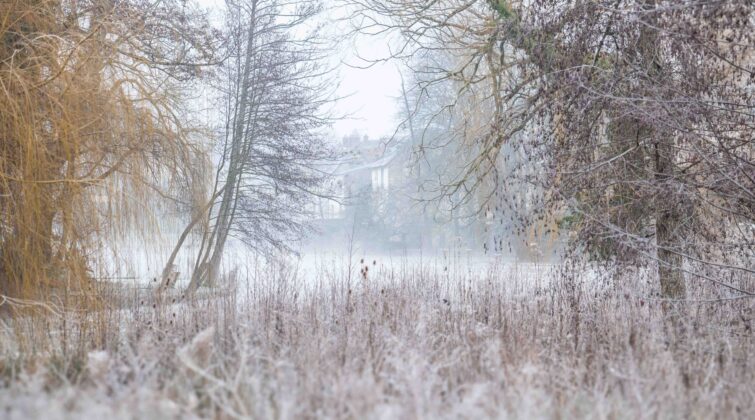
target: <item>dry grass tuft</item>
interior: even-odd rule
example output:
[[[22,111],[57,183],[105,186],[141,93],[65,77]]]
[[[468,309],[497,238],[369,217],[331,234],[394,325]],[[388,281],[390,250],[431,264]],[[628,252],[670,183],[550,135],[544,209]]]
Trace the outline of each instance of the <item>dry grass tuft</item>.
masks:
[[[368,280],[339,271],[338,267],[321,268],[305,282],[292,268],[277,264],[247,273],[247,281],[233,293],[218,294],[180,304],[138,305],[90,316],[101,320],[96,333],[64,318],[50,321],[50,326],[29,325],[38,335],[58,334],[29,353],[17,353],[7,336],[1,339],[4,386],[0,396],[0,410],[10,418],[107,415],[111,417],[316,418],[479,418],[491,417],[536,418],[744,418],[755,409],[755,374],[750,355],[755,354],[751,314],[754,302],[745,300],[689,304],[683,332],[673,338],[666,331],[661,303],[639,273],[625,273],[616,281],[598,281],[583,268],[551,270],[529,266],[498,266],[478,275],[460,268],[402,266],[396,269],[373,263]],[[67,347],[62,346],[59,334],[69,334]]]

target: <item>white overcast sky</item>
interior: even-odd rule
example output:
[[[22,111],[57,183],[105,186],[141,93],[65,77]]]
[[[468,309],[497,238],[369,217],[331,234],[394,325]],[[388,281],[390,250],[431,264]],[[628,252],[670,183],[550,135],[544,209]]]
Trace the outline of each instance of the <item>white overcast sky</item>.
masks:
[[[341,40],[334,50],[331,64],[336,70],[335,78],[339,83],[335,95],[338,99],[332,106],[333,115],[344,116],[335,122],[331,129],[334,140],[339,140],[344,136],[356,131],[360,134],[375,138],[392,135],[396,127],[397,99],[400,93],[400,77],[397,62],[383,62],[364,68],[370,64],[363,60],[373,60],[387,57],[389,53],[388,38],[362,35],[347,37],[350,28],[347,22],[338,20],[346,13],[341,9],[335,7],[326,12],[322,18],[327,20],[328,35]],[[201,6],[213,12],[213,21],[222,22],[222,16],[219,12],[224,8],[224,0],[198,0]]]
[[[354,131],[369,135],[371,138],[392,135],[396,128],[397,100],[400,94],[400,78],[398,65],[395,61],[372,63],[363,61],[383,58],[389,56],[388,41],[383,37],[370,37],[362,35],[345,42],[339,54],[341,64],[338,69],[340,83],[337,94],[341,98],[335,105],[336,113],[343,115],[351,114],[346,118],[336,122],[333,127],[334,134],[339,138]]]

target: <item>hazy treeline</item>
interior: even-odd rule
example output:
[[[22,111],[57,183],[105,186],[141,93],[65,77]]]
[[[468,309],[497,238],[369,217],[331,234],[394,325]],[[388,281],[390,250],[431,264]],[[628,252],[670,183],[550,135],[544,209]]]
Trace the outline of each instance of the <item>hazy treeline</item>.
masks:
[[[419,161],[442,154],[451,157],[444,176],[435,177],[436,196],[453,198],[460,207],[471,202],[476,209],[515,221],[514,230],[537,225],[569,235],[575,254],[606,262],[631,265],[649,263],[656,266],[663,295],[670,298],[685,298],[685,281],[713,283],[728,297],[752,297],[755,193],[753,80],[754,10],[749,1],[595,1],[591,2],[482,0],[474,1],[353,0],[348,2],[363,34],[397,33],[401,40],[392,57],[405,62],[414,80],[404,98],[404,128],[411,132]],[[501,231],[494,240],[505,243],[508,233]]]

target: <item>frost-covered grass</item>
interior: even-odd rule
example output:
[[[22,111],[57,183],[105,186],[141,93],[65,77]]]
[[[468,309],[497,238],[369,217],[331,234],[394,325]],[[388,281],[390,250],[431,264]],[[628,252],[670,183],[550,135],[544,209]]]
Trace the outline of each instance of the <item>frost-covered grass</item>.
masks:
[[[368,260],[349,271],[339,264],[309,265],[307,274],[284,264],[239,271],[235,293],[219,293],[189,302],[147,301],[136,295],[124,306],[83,314],[11,322],[7,319],[0,337],[0,417],[11,419],[44,418],[318,418],[649,418],[748,418],[755,411],[755,348],[751,300],[688,304],[684,330],[677,334],[667,329],[659,301],[653,298],[653,282],[638,273],[587,276],[584,268],[562,266],[496,265],[484,271],[469,271],[457,266],[404,264],[386,265]]]

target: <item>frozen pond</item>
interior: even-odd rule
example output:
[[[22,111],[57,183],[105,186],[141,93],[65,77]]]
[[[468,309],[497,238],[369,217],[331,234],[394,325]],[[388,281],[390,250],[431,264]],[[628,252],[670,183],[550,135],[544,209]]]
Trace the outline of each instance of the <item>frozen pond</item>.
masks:
[[[557,264],[543,261],[523,261],[503,255],[494,256],[481,254],[462,249],[448,249],[427,251],[419,250],[371,253],[358,250],[343,249],[343,252],[318,250],[310,250],[299,255],[281,255],[276,263],[284,265],[300,279],[309,283],[323,281],[327,277],[358,280],[362,275],[361,270],[366,266],[371,279],[394,278],[414,272],[462,280],[489,278],[498,281],[514,278],[520,281],[540,279],[557,268]],[[173,239],[156,237],[149,242],[133,238],[121,241],[117,246],[107,250],[105,266],[101,266],[96,272],[101,279],[144,285],[148,284],[160,275],[174,247]],[[261,273],[269,269],[267,261],[246,247],[235,242],[229,242],[223,260],[223,271],[227,273],[235,270],[239,279],[259,279]],[[199,247],[198,241],[190,238],[179,253],[175,263],[179,276],[179,283],[186,283],[193,268],[195,255]]]

